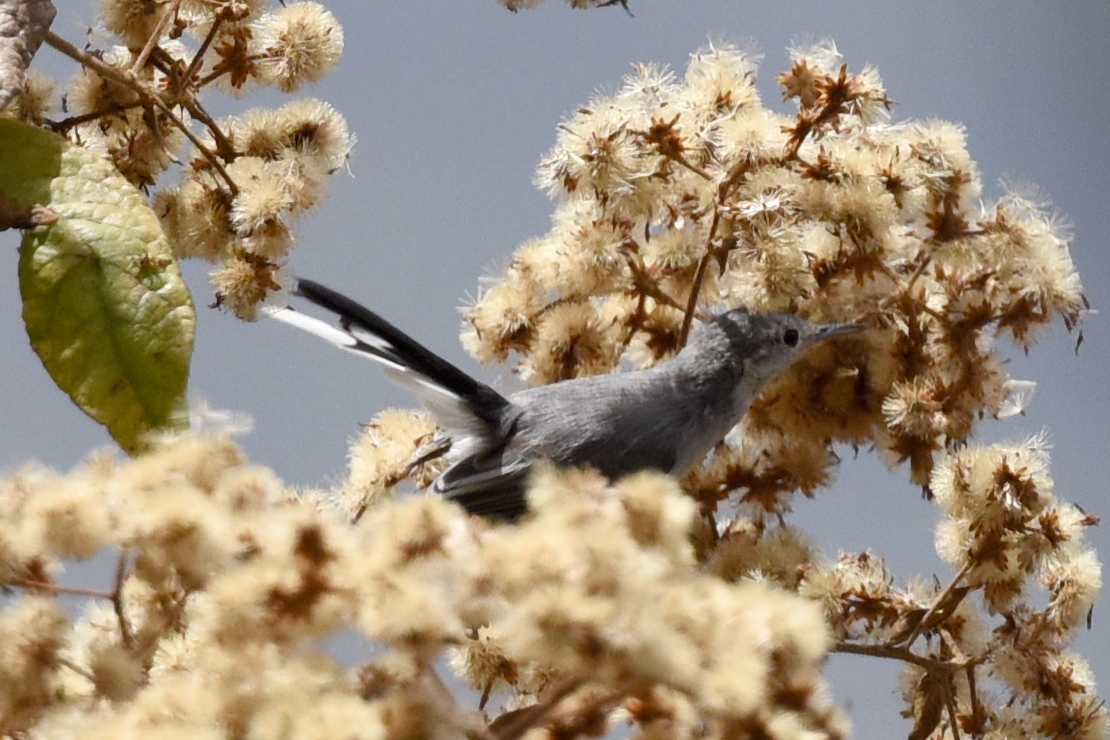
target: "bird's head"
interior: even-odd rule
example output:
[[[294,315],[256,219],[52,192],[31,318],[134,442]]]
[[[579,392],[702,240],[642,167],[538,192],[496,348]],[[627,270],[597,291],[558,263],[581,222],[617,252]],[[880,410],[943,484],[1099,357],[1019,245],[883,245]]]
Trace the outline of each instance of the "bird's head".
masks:
[[[719,314],[711,323],[715,326],[718,342],[722,334],[731,358],[743,362],[744,376],[761,383],[769,381],[788,368],[811,347],[833,338],[862,331],[866,326],[855,323],[837,323],[815,324],[790,313],[753,314],[744,309],[735,309]]]

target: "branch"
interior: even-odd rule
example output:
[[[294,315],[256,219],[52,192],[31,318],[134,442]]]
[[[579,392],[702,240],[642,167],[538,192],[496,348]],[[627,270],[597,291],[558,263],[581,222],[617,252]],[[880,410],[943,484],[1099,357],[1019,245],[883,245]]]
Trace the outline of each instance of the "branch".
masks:
[[[930,628],[929,622],[935,613],[943,606],[947,607],[947,601],[951,598],[957,587],[972,566],[972,562],[968,560],[961,568],[949,583],[944,590],[935,600],[912,630],[906,639],[900,642],[908,648],[925,629]]]
[[[237,158],[238,154],[230,141],[207,112],[195,98],[184,97],[180,102],[189,112],[192,117],[202,122],[210,131],[216,144],[217,151],[224,160],[230,162]]]
[[[133,103],[133,104],[113,106],[109,108],[79,115],[68,117],[59,121],[46,121],[50,128],[57,133],[63,134],[73,127],[107,116],[125,112],[134,108],[140,107],[142,103]]]
[[[713,217],[706,240],[704,254],[699,261],[685,309],[685,314],[678,340],[679,348],[685,346],[693,321],[701,288],[710,261],[714,255],[713,244],[720,221],[720,208],[725,200],[742,178],[755,165],[755,158],[749,154],[734,164],[719,185],[713,208]]]
[[[102,77],[115,82],[136,93],[143,100],[145,105],[157,106],[168,116],[170,120],[190,141],[227,183],[232,196],[238,195],[239,189],[215,154],[197,138],[161,96],[146,86],[130,71],[124,72],[104,62],[95,56],[79,49],[51,31],[47,31],[44,39],[47,44],[82,65],[94,71]]]
[[[157,47],[170,18],[176,14],[182,0],[172,0],[170,5],[159,19],[157,23],[140,54],[136,58],[132,66],[130,71],[132,75],[137,75],[145,65],[155,47]]]
[[[987,718],[979,701],[977,693],[975,670],[977,666],[973,663],[969,663],[965,668],[966,676],[968,683],[973,725],[971,732],[977,735],[981,735],[986,725]]]
[[[690,332],[701,288],[709,262],[713,255],[712,243],[715,238],[720,219],[718,207],[719,203],[715,203],[713,218],[706,241],[705,251],[697,266],[690,294],[687,301],[683,323],[679,334],[678,343],[679,348],[685,346]]]
[[[89,671],[72,661],[60,656],[59,657],[55,657],[55,659],[59,665],[67,668],[76,673],[95,685],[97,680],[95,676]]]
[[[93,70],[102,77],[109,79],[140,94],[145,93],[145,89],[130,72],[124,72],[104,62],[99,58],[76,47],[51,31],[47,31],[44,37],[44,41],[53,48],[82,65]]]
[[[491,727],[495,738],[499,740],[517,740],[544,718],[549,715],[562,700],[576,690],[582,683],[581,679],[569,679],[555,688],[543,701],[521,710],[512,717],[502,727]]]
[[[111,596],[121,635],[122,643],[133,651],[135,647],[134,635],[126,615],[123,600],[123,588],[127,575],[127,569],[129,554],[128,549],[121,549],[117,561],[115,577],[115,587]]]
[[[652,298],[658,303],[680,310],[686,310],[679,302],[663,291],[655,278],[650,275],[636,256],[636,250],[629,249],[624,251],[627,264],[632,275],[634,287],[641,295]]]
[[[484,712],[486,706],[490,698],[495,681],[495,676],[491,675],[487,679],[483,687],[482,693],[479,701],[478,708],[479,712]]]
[[[646,306],[647,294],[639,291],[637,299],[637,305],[634,313],[627,326],[627,330],[622,339],[621,348],[621,355],[627,349],[636,333],[641,328],[646,317]]]
[[[203,87],[207,85],[232,71],[232,66],[229,65],[217,64],[209,74],[201,78],[197,83],[197,87]],[[256,54],[254,55],[248,55],[244,57],[244,61],[251,62],[266,58],[266,54]]]
[[[949,717],[950,728],[953,736],[953,740],[960,740],[961,737],[958,728],[959,723],[953,688],[951,681],[951,676],[946,676],[948,680],[942,681],[942,688]]]
[[[681,152],[677,152],[671,154],[665,155],[670,159],[686,168],[695,174],[706,180],[712,180],[711,176],[703,169],[689,162]]]
[[[190,63],[182,78],[181,83],[183,87],[188,85],[196,74],[198,73],[203,63],[203,57],[214,40],[225,17],[218,14],[215,19],[205,38]]]
[[[883,645],[863,645],[839,640],[829,652],[833,653],[861,655],[896,660],[913,664],[931,671],[950,672],[955,668],[948,662],[918,655],[905,648]]]
[[[189,596],[189,592],[183,592],[179,598],[175,599],[170,607],[162,612],[163,624],[156,630],[148,631],[142,641],[137,643],[135,653],[139,658],[146,659],[150,650],[157,644],[166,630],[174,626],[178,621],[183,613]]]
[[[37,590],[50,592],[56,594],[83,596],[96,598],[111,599],[113,595],[109,592],[95,590],[77,587],[64,586],[48,582],[41,582],[23,579],[12,581],[9,585],[28,590]]]
[[[204,156],[217,171],[228,185],[229,191],[233,197],[238,195],[239,189],[237,185],[226,170],[218,158],[172,111],[169,106],[158,97],[153,97],[152,102],[163,110],[174,124]]]

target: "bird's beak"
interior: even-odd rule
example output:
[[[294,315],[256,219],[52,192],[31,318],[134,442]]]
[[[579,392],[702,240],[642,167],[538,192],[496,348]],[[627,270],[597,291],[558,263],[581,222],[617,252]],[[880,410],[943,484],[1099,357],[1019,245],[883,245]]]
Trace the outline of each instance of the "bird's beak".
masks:
[[[863,331],[868,326],[858,323],[835,323],[831,324],[825,324],[818,326],[815,336],[815,343],[822,342],[834,338]]]

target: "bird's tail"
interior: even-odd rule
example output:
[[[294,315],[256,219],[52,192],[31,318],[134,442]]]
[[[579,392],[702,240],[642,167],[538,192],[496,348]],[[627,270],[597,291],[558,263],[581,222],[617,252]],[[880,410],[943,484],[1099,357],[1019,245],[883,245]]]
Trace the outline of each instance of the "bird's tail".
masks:
[[[503,396],[434,353],[372,311],[353,300],[316,282],[300,279],[293,293],[337,315],[338,327],[288,307],[270,308],[266,312],[269,316],[322,338],[343,349],[373,360],[384,366],[389,378],[416,394],[441,426],[481,436],[494,436],[508,402]]]

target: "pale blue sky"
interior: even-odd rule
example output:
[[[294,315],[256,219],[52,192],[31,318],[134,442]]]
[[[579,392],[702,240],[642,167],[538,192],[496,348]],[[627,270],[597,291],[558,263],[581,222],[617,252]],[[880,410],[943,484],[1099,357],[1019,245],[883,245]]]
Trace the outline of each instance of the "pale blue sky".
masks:
[[[711,38],[740,41],[766,53],[758,83],[768,104],[783,107],[772,79],[787,66],[786,45],[799,37],[833,37],[853,68],[875,63],[896,103],[894,119],[936,117],[963,122],[990,196],[998,194],[997,179],[1035,183],[1075,224],[1073,255],[1094,308],[1110,307],[1110,147],[1106,133],[1110,110],[1110,5],[1103,0],[1080,2],[741,2],[726,0],[631,0],[632,19],[618,7],[582,13],[551,0],[539,9],[511,15],[493,0],[371,3],[337,0],[327,3],[345,27],[348,49],[336,73],[307,92],[340,108],[359,138],[350,166],[355,177],[335,176],[329,203],[301,224],[293,269],[362,300],[458,364],[489,380],[500,377],[498,369],[477,367],[458,345],[459,307],[475,291],[479,277],[496,271],[523,240],[546,232],[553,204],[531,185],[533,167],[554,140],[556,123],[599,88],[613,89],[635,61],[654,61],[682,70],[688,55]],[[213,405],[254,416],[257,429],[241,441],[253,460],[300,484],[325,483],[343,475],[348,439],[383,406],[413,404],[370,365],[275,324],[245,324],[205,306],[212,301],[203,264],[184,268],[200,314],[191,388]],[[1027,357],[1015,355],[1013,375],[1038,381],[1038,396],[1024,418],[983,424],[982,439],[1012,438],[1047,429],[1052,443],[1057,492],[1095,514],[1108,515],[1107,482],[1110,478],[1110,335],[1105,314],[1089,317],[1080,355],[1073,353],[1076,338],[1058,327]],[[936,510],[905,483],[905,470],[888,473],[872,454],[843,462],[838,485],[796,505],[794,521],[809,530],[828,553],[869,548],[886,557],[898,576],[948,574],[931,547]],[[0,470],[33,458],[68,468],[109,438],[55,388],[30,350],[20,321],[14,234],[2,234],[0,240],[8,257],[0,266],[0,367],[6,391],[0,395]],[[833,656],[829,674],[837,699],[849,705],[859,738],[904,736],[909,726],[898,715],[896,665],[869,658]],[[1091,661],[1106,693],[1110,687],[1110,602],[1104,596],[1079,647]],[[76,41],[94,17],[91,2],[62,2],[53,30]],[[51,49],[42,49],[39,62],[47,69],[68,69]],[[1097,527],[1087,536],[1107,557],[1110,535]],[[242,102],[215,103],[218,112],[236,111]],[[282,96],[265,94],[249,103],[277,102]]]

